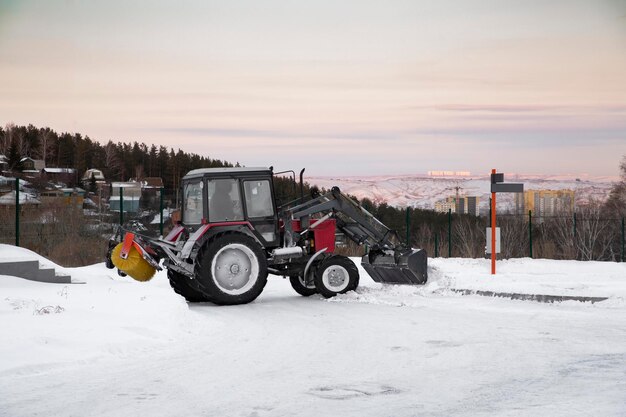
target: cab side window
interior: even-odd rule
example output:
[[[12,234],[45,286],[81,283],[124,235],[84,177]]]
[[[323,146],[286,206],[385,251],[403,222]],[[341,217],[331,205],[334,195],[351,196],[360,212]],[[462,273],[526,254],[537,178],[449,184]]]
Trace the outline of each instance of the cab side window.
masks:
[[[244,190],[248,215],[251,218],[270,217],[274,215],[273,205],[271,199],[271,190],[269,180],[249,180],[244,182]]]
[[[209,222],[239,221],[244,219],[238,180],[232,179],[218,179],[207,181],[207,187],[209,203]]]

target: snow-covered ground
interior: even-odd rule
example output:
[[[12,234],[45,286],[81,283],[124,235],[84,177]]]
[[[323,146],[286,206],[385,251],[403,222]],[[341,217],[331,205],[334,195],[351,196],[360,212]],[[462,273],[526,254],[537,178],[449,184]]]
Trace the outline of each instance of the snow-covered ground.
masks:
[[[487,260],[453,259],[430,259],[430,282],[422,287],[376,285],[362,270],[359,290],[330,300],[297,296],[286,281],[272,276],[262,296],[250,305],[219,307],[207,303],[189,305],[171,290],[163,272],[147,283],[137,283],[99,265],[62,270],[84,285],[42,284],[0,274],[0,416],[438,416],[464,415],[469,416],[626,416],[626,264],[522,259],[498,262],[498,276],[489,276]],[[552,304],[463,295],[450,290],[454,288],[610,297],[607,301],[594,304],[570,301]],[[0,244],[0,260],[37,257],[21,249]]]

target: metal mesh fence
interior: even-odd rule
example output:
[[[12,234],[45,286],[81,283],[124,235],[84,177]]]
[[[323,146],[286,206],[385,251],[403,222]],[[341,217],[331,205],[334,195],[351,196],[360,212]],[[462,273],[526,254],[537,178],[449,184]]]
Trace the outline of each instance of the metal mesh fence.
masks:
[[[84,193],[80,190],[68,191],[64,193],[47,193],[20,192],[20,204],[16,205],[15,192],[3,196],[6,201],[0,207],[0,243],[16,245],[30,249],[65,266],[78,266],[101,262],[106,252],[107,242],[121,224],[135,229],[146,235],[157,236],[167,232],[171,227],[171,217],[176,197],[157,188],[143,191],[138,197],[130,195],[124,196],[120,208],[120,199],[115,199],[111,190],[100,190],[96,193]]]
[[[605,218],[589,213],[577,213],[567,216],[554,216],[538,218],[516,215],[498,215],[497,225],[501,231],[501,258],[518,258],[525,257],[570,260],[589,260],[626,262],[624,251],[625,232],[623,218]],[[487,218],[471,218],[467,216],[451,216],[448,224],[433,228],[426,224],[419,225],[411,233],[412,244],[417,247],[425,248],[431,256],[456,257],[485,257],[486,232],[489,222]]]
[[[0,243],[21,245],[66,266],[78,266],[102,261],[108,240],[121,224],[133,228],[143,234],[155,237],[167,233],[173,224],[172,216],[179,202],[178,195],[159,188],[133,190],[129,187],[116,189],[104,186],[95,193],[83,193],[72,191],[53,195],[26,193],[20,195],[19,220],[16,224],[16,192],[4,194],[0,209]],[[515,258],[524,257],[579,260],[626,261],[624,251],[625,232],[623,218],[602,217],[599,211],[584,209],[578,212],[566,215],[536,218],[528,216],[498,214],[498,226],[501,230],[501,258]],[[485,256],[486,228],[489,224],[489,218],[451,215],[446,223],[420,222],[415,220],[411,225],[407,214],[407,223],[403,230],[401,224],[392,225],[403,236],[407,236],[413,246],[425,249],[430,256],[478,258]],[[347,254],[356,255],[362,253],[362,248],[347,246]]]

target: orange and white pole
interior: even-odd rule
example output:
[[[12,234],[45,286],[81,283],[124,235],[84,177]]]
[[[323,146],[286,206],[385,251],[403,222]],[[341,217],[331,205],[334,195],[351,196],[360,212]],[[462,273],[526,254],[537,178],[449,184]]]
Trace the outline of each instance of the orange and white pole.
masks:
[[[496,193],[492,191],[491,206],[491,274],[494,275],[496,274]],[[492,169],[492,175],[496,175],[496,169]]]

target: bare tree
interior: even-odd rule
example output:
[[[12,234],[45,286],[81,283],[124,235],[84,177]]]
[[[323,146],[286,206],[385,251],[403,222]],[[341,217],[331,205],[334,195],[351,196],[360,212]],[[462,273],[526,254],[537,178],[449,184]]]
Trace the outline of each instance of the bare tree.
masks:
[[[524,221],[524,217],[520,216],[506,217],[502,216],[498,223],[501,231],[501,256],[506,259],[516,257],[525,257],[529,256],[529,243],[528,222]]]
[[[578,259],[577,252],[576,235],[574,231],[574,215],[569,210],[558,213],[555,217],[550,218],[550,223],[544,227],[544,233],[542,237],[543,241],[554,242],[552,257],[559,259]]]
[[[41,129],[39,139],[39,147],[35,155],[39,158],[45,161],[48,159],[53,152],[53,144],[51,138],[51,133],[49,129]]]
[[[611,256],[611,244],[614,238],[612,229],[610,225],[609,221],[601,218],[601,204],[596,201],[590,201],[590,203],[579,208],[580,218],[577,225],[577,230],[576,243],[579,255],[581,260],[608,260]]]
[[[15,129],[14,131],[13,140],[17,140],[18,149],[21,157],[29,156],[30,152],[30,145],[29,143],[24,137],[23,131],[20,129]]]
[[[465,257],[476,258],[484,255],[485,241],[485,231],[468,217],[463,215],[458,218],[454,223],[453,229],[454,233],[455,248],[458,252],[458,256]]]
[[[138,164],[140,165],[135,166],[135,180],[140,181],[145,177],[144,168],[143,164]]]
[[[120,163],[116,147],[110,140],[104,148],[105,158],[105,164],[109,173],[109,174],[118,171],[120,167]]]
[[[11,146],[12,142],[15,125],[14,123],[7,123],[5,126],[5,132],[3,140],[0,143],[0,153],[7,155]]]

